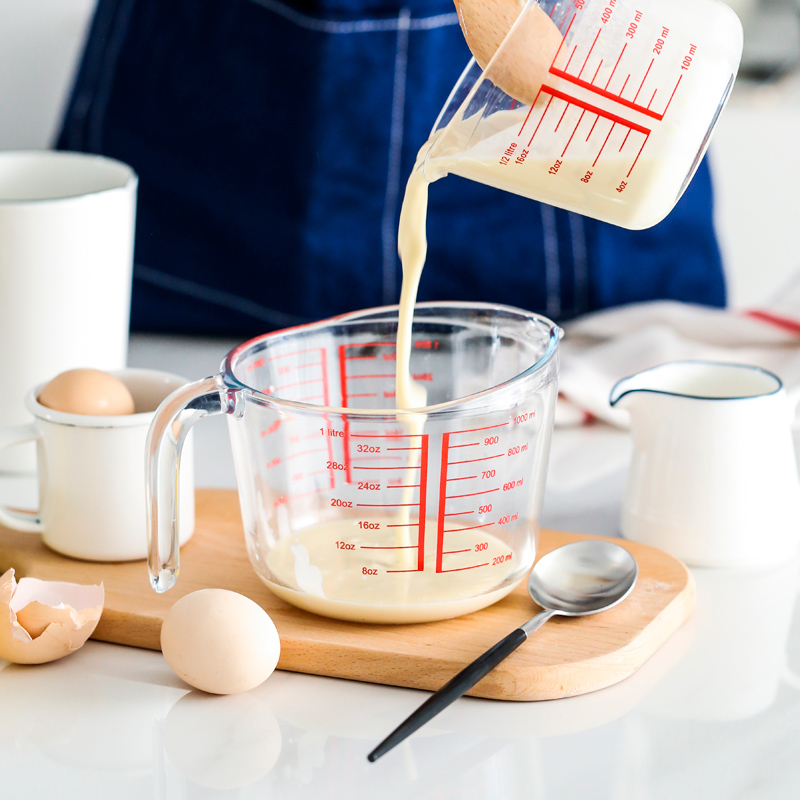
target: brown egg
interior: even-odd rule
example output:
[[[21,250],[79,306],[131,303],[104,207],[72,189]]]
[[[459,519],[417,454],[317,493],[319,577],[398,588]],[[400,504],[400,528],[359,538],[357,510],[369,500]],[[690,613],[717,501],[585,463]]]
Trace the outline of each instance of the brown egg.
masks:
[[[39,404],[54,410],[75,414],[97,416],[113,416],[133,414],[135,410],[133,398],[127,387],[117,378],[105,372],[94,369],[73,369],[62,373],[51,380],[44,388],[38,398]]]

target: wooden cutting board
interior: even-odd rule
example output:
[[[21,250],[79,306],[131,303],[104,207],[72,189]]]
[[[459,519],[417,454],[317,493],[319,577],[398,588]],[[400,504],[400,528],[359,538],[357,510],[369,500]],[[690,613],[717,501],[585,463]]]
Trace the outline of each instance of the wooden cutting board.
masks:
[[[105,607],[93,639],[158,650],[161,624],[169,607],[181,596],[204,587],[231,589],[250,597],[268,611],[280,633],[282,650],[279,669],[429,690],[436,689],[477,656],[539,610],[522,585],[503,600],[489,608],[453,620],[413,625],[381,625],[348,623],[316,616],[292,607],[273,595],[255,575],[247,557],[237,495],[233,490],[201,490],[197,492],[197,527],[192,541],[182,549],[180,579],[172,590],[159,596],[150,587],[145,561],[103,565],[65,558],[47,549],[39,537],[0,528],[0,573],[15,567],[17,577],[31,576],[43,579],[105,584]],[[619,541],[636,557],[640,572],[635,590],[621,605],[595,616],[583,618],[554,618],[533,635],[531,639],[472,689],[470,695],[503,700],[542,700],[581,694],[609,686],[631,675],[690,616],[694,602],[694,583],[684,564],[654,548],[632,542]],[[540,537],[540,554],[568,542],[591,537],[545,530]]]

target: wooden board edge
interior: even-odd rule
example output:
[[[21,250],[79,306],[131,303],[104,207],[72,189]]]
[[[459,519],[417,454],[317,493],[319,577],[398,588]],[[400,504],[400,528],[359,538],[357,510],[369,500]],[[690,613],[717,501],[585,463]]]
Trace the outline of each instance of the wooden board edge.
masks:
[[[113,609],[104,609],[99,622],[90,638],[93,640],[151,650],[161,651],[160,636],[162,621],[159,617],[150,617],[142,618],[141,614]],[[124,632],[124,642],[121,641],[120,631]]]

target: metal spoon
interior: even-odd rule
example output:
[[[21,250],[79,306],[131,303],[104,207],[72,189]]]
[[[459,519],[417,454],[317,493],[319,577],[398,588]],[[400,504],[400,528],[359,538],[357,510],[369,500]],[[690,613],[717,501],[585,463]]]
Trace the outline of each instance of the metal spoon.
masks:
[[[591,615],[615,606],[630,594],[637,579],[638,567],[632,555],[619,545],[600,540],[583,540],[557,548],[539,559],[529,577],[528,588],[530,596],[543,610],[484,653],[437,691],[379,744],[368,756],[370,763],[375,761],[410,735],[465,693],[522,644],[535,631],[554,615],[573,616]]]

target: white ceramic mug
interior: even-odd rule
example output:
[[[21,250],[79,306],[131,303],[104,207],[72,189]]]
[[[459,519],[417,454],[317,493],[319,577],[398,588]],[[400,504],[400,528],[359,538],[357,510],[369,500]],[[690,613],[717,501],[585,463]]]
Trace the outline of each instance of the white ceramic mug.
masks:
[[[88,365],[105,370],[121,369],[126,365],[130,311],[137,177],[130,167],[118,161],[95,155],[49,151],[31,152],[0,152],[0,425],[16,425],[30,420],[23,402],[28,389],[67,369]],[[32,470],[35,464],[33,448],[16,448],[0,455],[0,470]]]
[[[148,430],[156,409],[167,396],[187,382],[184,378],[155,370],[129,369],[111,372],[127,385],[134,399],[136,413],[122,416],[84,416],[52,410],[41,405],[37,399],[43,384],[27,394],[26,409],[35,417],[32,423],[0,430],[0,449],[28,441],[37,442],[39,489],[39,510],[34,515],[0,506],[0,523],[12,529],[42,534],[44,542],[52,549],[64,555],[91,561],[120,561],[147,558],[147,535],[145,487],[145,446]],[[179,539],[181,546],[191,537],[194,527],[194,501],[192,451],[182,457],[179,493]]]
[[[800,545],[800,488],[791,431],[794,410],[778,377],[758,367],[738,364],[689,361],[666,363],[620,381],[612,390],[610,404],[630,411],[634,449],[622,512],[622,535],[658,547],[694,566],[768,566],[792,558]]]

